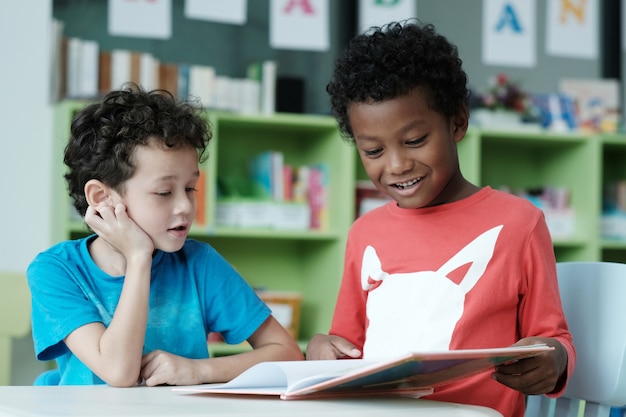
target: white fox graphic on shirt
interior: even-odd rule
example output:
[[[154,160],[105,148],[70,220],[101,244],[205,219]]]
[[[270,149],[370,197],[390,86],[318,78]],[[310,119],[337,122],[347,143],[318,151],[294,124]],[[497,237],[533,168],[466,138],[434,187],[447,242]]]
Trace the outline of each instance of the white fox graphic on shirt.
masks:
[[[369,323],[366,332],[363,356],[367,359],[384,356],[395,356],[413,351],[448,350],[455,326],[463,313],[465,297],[483,275],[492,257],[497,239],[503,226],[499,225],[485,232],[476,238],[457,253],[436,271],[421,271],[391,274],[385,272],[374,247],[368,246],[364,252],[361,273],[361,282],[363,290],[368,291],[366,310]],[[448,274],[466,264],[471,264],[462,280],[457,284],[448,278]]]

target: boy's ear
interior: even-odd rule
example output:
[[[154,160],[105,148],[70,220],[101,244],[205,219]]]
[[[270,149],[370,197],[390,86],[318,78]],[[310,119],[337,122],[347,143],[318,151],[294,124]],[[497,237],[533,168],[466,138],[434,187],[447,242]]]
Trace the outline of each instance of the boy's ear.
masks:
[[[463,108],[457,115],[453,117],[452,121],[455,141],[458,142],[464,137],[467,131],[469,122],[469,116],[467,108],[463,106]]]
[[[113,206],[112,191],[110,187],[99,180],[93,179],[88,181],[85,185],[84,190],[86,200],[89,205],[95,208],[106,206]]]

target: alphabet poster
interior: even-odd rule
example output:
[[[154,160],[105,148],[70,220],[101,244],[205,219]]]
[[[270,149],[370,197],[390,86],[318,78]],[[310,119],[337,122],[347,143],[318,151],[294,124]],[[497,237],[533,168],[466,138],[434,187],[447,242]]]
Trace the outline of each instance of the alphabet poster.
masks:
[[[483,25],[482,60],[487,65],[498,65],[518,67],[534,67],[536,63],[536,0],[483,0]]]
[[[329,49],[329,5],[328,0],[271,0],[270,7],[270,46],[277,49],[288,49],[318,51],[325,51]]]
[[[171,0],[109,0],[108,5],[108,33],[115,36],[123,36],[162,39],[170,39],[172,31],[172,7]]]
[[[599,4],[597,0],[547,0],[546,39],[546,53],[550,55],[573,58],[586,59],[597,59],[598,55],[599,40],[598,27],[599,21],[598,14]]]
[[[393,21],[400,21],[412,18],[417,17],[417,11],[416,0],[359,0],[358,17],[358,32],[361,33],[373,26],[380,26]]]
[[[230,24],[237,24],[241,25],[246,23],[247,17],[247,0],[185,0],[185,4],[184,13],[186,18],[194,19],[212,21]]]

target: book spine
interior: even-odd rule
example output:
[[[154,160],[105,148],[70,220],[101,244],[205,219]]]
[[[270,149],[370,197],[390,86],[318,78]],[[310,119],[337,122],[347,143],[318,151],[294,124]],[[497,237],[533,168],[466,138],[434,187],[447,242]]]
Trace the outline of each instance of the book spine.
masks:
[[[252,159],[250,171],[252,180],[258,190],[255,194],[263,198],[271,198],[273,194],[272,191],[272,154],[270,150],[259,154]]]
[[[261,83],[261,112],[266,115],[271,115],[275,113],[276,89],[277,65],[276,61],[263,61],[261,73],[262,74]]]
[[[141,85],[141,74],[140,70],[141,66],[141,52],[130,52],[130,81],[138,85]]]
[[[81,41],[77,38],[67,38],[67,60],[66,85],[67,89],[66,92],[68,97],[72,98],[76,98],[80,96],[80,90],[79,83],[81,67],[80,66]]]
[[[293,167],[286,163],[283,167],[283,172],[282,176],[283,182],[283,197],[284,201],[289,201],[289,202],[293,201]]]
[[[139,76],[139,83],[145,90],[150,91],[155,89],[159,87],[158,74],[158,61],[152,54],[148,53],[140,53]]]
[[[328,225],[328,218],[326,202],[326,187],[327,167],[324,163],[310,168],[308,198],[311,215],[310,228],[314,230],[326,230]]]
[[[111,70],[111,52],[107,51],[100,51],[99,56],[98,84],[98,90],[100,95],[104,95],[110,91],[111,91],[111,81],[112,77]]]
[[[293,180],[293,186],[292,190],[293,196],[293,201],[299,203],[308,203],[308,195],[309,173],[310,171],[308,166],[300,166],[294,169]]]
[[[189,96],[193,97],[199,100],[202,105],[208,107],[212,107],[214,102],[215,90],[215,71],[213,67],[200,65],[191,65],[189,69]]]
[[[131,75],[131,56],[130,51],[126,50],[116,49],[111,52],[111,89],[118,89],[122,87],[124,83],[130,81]]]
[[[189,64],[184,63],[178,65],[178,84],[177,89],[178,87],[177,93],[178,97],[182,100],[187,100],[189,96],[189,78],[190,68]]]
[[[165,90],[169,92],[173,95],[177,95],[178,91],[178,65],[171,63],[165,63],[161,62],[159,66],[159,70],[160,88]]]
[[[284,160],[284,156],[282,152],[278,151],[271,151],[272,165],[271,179],[272,185],[272,196],[275,201],[284,201],[284,181],[283,176]]]
[[[86,40],[82,40],[80,43],[80,70],[78,82],[78,89],[79,97],[84,98],[93,98],[98,96],[98,77],[99,55],[99,45],[96,41]]]

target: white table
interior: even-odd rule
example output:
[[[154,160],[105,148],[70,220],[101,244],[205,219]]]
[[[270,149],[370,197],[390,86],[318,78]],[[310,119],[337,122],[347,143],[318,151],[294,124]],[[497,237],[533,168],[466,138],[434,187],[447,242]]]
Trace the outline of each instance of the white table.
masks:
[[[438,417],[502,417],[500,413],[487,408],[426,400],[422,399],[400,398],[324,399],[287,401],[272,397],[224,396],[193,394],[172,391],[171,387],[150,387],[116,388],[105,386],[66,386],[60,387],[2,386],[0,390],[0,417],[46,417],[50,416],[79,417],[182,416],[271,416],[326,417],[336,416],[347,417],[378,417],[386,415],[420,417],[418,416]]]

